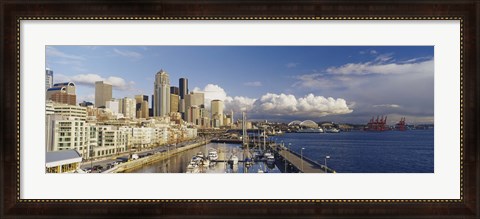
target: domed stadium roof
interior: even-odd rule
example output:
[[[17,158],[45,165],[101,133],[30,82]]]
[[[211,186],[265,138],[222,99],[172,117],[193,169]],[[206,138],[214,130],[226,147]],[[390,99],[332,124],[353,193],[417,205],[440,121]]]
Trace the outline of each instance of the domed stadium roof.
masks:
[[[289,126],[296,125],[300,125],[302,121],[296,120],[295,120],[291,122],[287,125]]]
[[[300,126],[310,128],[318,128],[318,124],[315,122],[310,120],[307,120],[303,121],[301,124],[300,122]]]
[[[304,122],[297,120],[295,120],[291,122],[287,125],[289,126],[296,125],[303,127],[310,128],[318,128],[318,124],[315,122],[311,120],[307,120],[303,121]]]

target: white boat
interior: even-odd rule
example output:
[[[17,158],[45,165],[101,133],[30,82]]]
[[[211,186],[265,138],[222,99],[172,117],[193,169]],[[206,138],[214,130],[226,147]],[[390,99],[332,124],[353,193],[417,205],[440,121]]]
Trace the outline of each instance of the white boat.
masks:
[[[273,164],[275,161],[274,155],[270,155],[268,156],[267,157],[267,163],[269,164]]]
[[[212,150],[211,148],[210,151],[208,153],[208,159],[211,161],[216,161],[218,158],[218,152],[214,149]]]
[[[197,152],[196,156],[199,157],[203,158],[204,156],[205,155],[201,152]]]
[[[265,152],[263,155],[264,158],[268,158],[266,157],[273,155],[269,152]]]
[[[297,130],[297,133],[322,133],[325,131],[321,128],[304,128],[306,129],[301,129]]]
[[[341,130],[334,128],[330,128],[332,129],[326,129],[325,132],[328,133],[339,133],[340,131]]]
[[[194,166],[190,164],[187,166],[187,170],[186,173],[198,173],[200,172],[197,166]]]

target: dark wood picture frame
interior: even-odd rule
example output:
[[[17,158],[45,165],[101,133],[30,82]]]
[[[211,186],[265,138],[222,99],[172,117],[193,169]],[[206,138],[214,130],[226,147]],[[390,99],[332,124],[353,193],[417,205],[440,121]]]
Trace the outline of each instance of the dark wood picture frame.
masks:
[[[5,1],[0,3],[2,49],[0,91],[1,113],[1,166],[0,170],[1,218],[53,218],[68,217],[89,218],[110,217],[133,218],[168,217],[166,218],[215,217],[223,218],[244,216],[257,217],[295,217],[362,218],[369,217],[480,218],[479,191],[479,178],[480,174],[478,142],[479,88],[479,73],[480,1],[457,1],[453,0],[423,1],[277,1],[132,1],[117,3],[101,1]],[[313,200],[72,200],[19,200],[19,134],[19,88],[17,58],[19,54],[17,34],[18,19],[25,17],[44,19],[71,19],[77,17],[90,17],[94,19],[121,19],[154,17],[158,19],[308,19],[364,19],[368,20],[387,19],[428,19],[437,18],[462,20],[461,80],[461,151],[462,199],[453,202],[449,200]]]

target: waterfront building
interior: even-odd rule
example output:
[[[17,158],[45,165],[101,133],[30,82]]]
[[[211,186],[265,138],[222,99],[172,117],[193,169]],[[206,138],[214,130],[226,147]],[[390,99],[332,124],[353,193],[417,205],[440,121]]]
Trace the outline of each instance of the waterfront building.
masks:
[[[59,103],[54,102],[53,104],[54,114],[63,115],[61,116],[67,117],[65,118],[71,117],[75,120],[86,120],[87,114],[87,108],[85,107],[78,106]]]
[[[170,95],[170,112],[179,112],[179,104],[180,98],[179,100],[179,95],[172,93]]]
[[[211,103],[211,111],[212,127],[217,128],[223,126],[223,117],[224,105],[223,101],[219,100],[212,100]]]
[[[112,85],[105,83],[102,81],[99,81],[95,82],[95,106],[98,108],[105,107],[107,101],[112,99]]]
[[[48,100],[46,102],[46,117],[45,121],[46,133],[45,131],[46,142],[45,147],[46,145],[46,151],[50,151],[52,150],[53,128],[52,122],[54,115],[54,111],[53,102]]]
[[[48,88],[52,88],[53,84],[53,71],[51,69],[47,68],[46,67],[45,74],[45,90],[50,89]]]
[[[97,146],[93,148],[93,153],[96,158],[101,157],[116,155],[127,151],[128,143],[127,145],[128,140],[127,135],[128,135],[126,131],[116,129],[112,126],[97,126],[98,137]]]
[[[64,118],[66,117],[58,118],[58,117],[52,120],[53,133],[52,144],[52,151],[66,150],[73,149],[77,150],[84,159],[88,158],[89,147],[88,136],[88,128],[85,121],[80,120],[76,120],[72,117]]]
[[[158,117],[163,116],[167,116],[170,111],[170,82],[168,73],[163,70],[161,70],[156,74],[155,78],[154,87],[154,116]]]
[[[76,171],[80,166],[80,164],[82,161],[82,157],[77,151],[73,149],[69,149],[69,150],[46,152],[46,161],[45,165],[46,169],[46,173],[72,173]]]
[[[151,147],[154,142],[154,137],[155,137],[154,133],[154,129],[149,127],[124,127],[120,129],[123,130],[128,133],[129,137],[130,135],[129,141],[132,145],[132,148],[138,148],[136,149]]]

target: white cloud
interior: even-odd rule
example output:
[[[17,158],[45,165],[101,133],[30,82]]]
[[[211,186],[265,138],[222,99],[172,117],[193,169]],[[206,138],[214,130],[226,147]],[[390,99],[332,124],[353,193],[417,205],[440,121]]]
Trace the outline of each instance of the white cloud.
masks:
[[[237,112],[247,111],[252,109],[255,99],[247,97],[239,96],[232,97],[228,96],[226,92],[223,88],[218,85],[212,84],[208,84],[202,89],[195,87],[192,91],[199,92],[203,92],[205,96],[205,102],[206,108],[210,108],[210,102],[213,100],[220,100],[224,101],[225,109],[226,112],[232,111]]]
[[[108,84],[111,84],[115,89],[122,90],[131,90],[133,87],[135,83],[133,81],[127,82],[122,78],[114,76],[112,76],[105,78],[97,74],[80,74],[72,76],[71,77],[59,74],[54,75],[54,77],[56,83],[62,82],[71,81],[77,84],[77,85],[94,86],[96,81],[103,81]]]
[[[114,48],[113,51],[117,54],[121,56],[123,56],[129,58],[138,59],[142,58],[142,55],[139,53],[132,51],[125,50],[121,50]]]
[[[46,53],[47,57],[57,57],[66,59],[81,60],[85,60],[85,58],[80,56],[67,54],[51,46],[47,46],[46,49]]]
[[[382,75],[395,74],[418,73],[424,72],[429,70],[433,70],[433,60],[429,60],[424,62],[414,63],[387,63],[389,64],[367,62],[365,63],[350,63],[337,67],[333,67],[327,68],[326,73],[334,75],[366,75],[377,74]]]
[[[400,105],[394,104],[382,104],[378,105],[373,105],[373,107],[378,107],[393,108],[400,108]]]
[[[297,98],[293,95],[267,93],[255,102],[252,110],[254,114],[272,115],[281,116],[300,116],[303,118],[311,118],[332,115],[347,114],[353,112],[348,106],[345,100],[340,98],[336,99],[330,97],[326,98],[322,96],[316,96],[312,94],[309,94],[303,97]]]
[[[259,81],[253,81],[251,82],[247,82],[243,84],[246,86],[254,87],[258,87],[262,86],[262,83]]]
[[[224,101],[225,107],[225,112],[229,112],[233,110],[236,113],[247,111],[252,116],[267,118],[274,116],[300,116],[303,118],[308,118],[319,117],[329,115],[334,115],[351,113],[353,110],[349,108],[345,100],[340,98],[336,99],[330,97],[326,98],[322,96],[317,96],[310,94],[300,98],[298,98],[293,95],[267,93],[258,99],[240,96],[231,97],[227,95],[226,91],[218,85],[208,84],[202,89],[197,87],[192,90],[199,92],[204,92],[205,96],[205,104],[208,109],[210,106],[210,101],[216,99]]]

